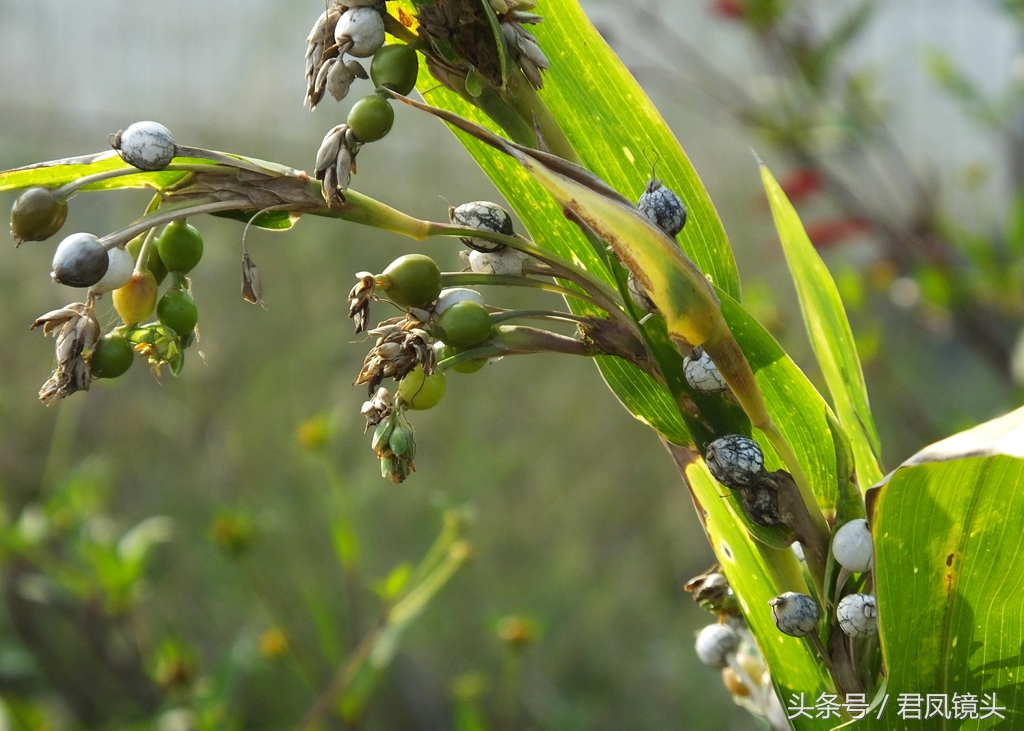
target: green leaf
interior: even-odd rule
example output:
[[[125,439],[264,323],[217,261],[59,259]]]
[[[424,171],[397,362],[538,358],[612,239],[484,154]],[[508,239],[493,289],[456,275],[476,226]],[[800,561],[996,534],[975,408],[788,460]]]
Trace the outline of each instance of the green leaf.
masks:
[[[875,729],[959,728],[959,723],[935,718],[903,722],[896,714],[898,693],[936,694],[973,693],[979,700],[994,692],[1007,720],[969,721],[968,728],[1024,729],[1024,685],[1021,681],[1024,630],[1024,506],[1024,408],[926,448],[894,472],[883,486],[871,492],[876,498],[872,521],[881,643],[888,674],[889,707],[881,720],[868,719],[857,725]]]
[[[852,444],[858,478],[863,489],[874,483],[882,476],[880,465],[880,443],[871,412],[862,370],[851,329],[836,286],[827,268],[810,241],[795,209],[768,168],[762,165],[761,174],[776,225],[799,298],[801,308],[812,346],[831,393],[838,417]]]
[[[35,186],[55,188],[88,176],[120,170],[129,171],[135,169],[125,163],[114,151],[82,156],[51,161],[21,168],[0,172],[0,191],[13,190]],[[177,171],[159,171],[155,172],[140,172],[112,178],[85,186],[83,190],[104,190],[148,187],[161,189],[178,181],[189,173]]]
[[[792,447],[810,482],[819,506],[827,517],[833,514],[837,503],[838,485],[835,448],[829,425],[829,407],[803,373],[764,327],[725,293],[720,291],[724,316],[753,370],[770,414]],[[762,439],[761,443],[766,459],[766,468],[774,470],[784,466],[768,442]]]
[[[643,191],[651,170],[643,155],[660,157],[656,175],[683,198],[688,208],[688,224],[680,236],[683,249],[719,286],[738,297],[739,281],[732,252],[719,217],[694,169],[660,115],[587,18],[575,0],[553,0],[544,6],[545,21],[533,29],[552,61],[540,96],[587,168],[609,182],[631,200],[636,200]],[[456,134],[517,213],[537,245],[574,262],[613,285],[614,277],[577,227],[565,219],[558,204],[514,162],[457,130]],[[631,364],[600,357],[597,366],[619,399],[638,418],[651,425],[671,441],[684,444],[691,440],[671,394]],[[455,112],[495,131],[497,126],[477,108],[437,84],[427,73],[421,73],[421,90],[429,103]],[[572,304],[578,314],[596,314],[596,310]]]
[[[664,119],[585,14],[577,0],[546,0],[541,9],[545,22],[531,28],[552,64],[544,77],[545,85],[540,94],[586,167],[632,200],[639,199],[651,171],[644,154],[658,159],[657,176],[682,198],[688,210],[687,224],[679,237],[683,250],[718,286],[739,299],[739,278],[726,233],[706,189]]]
[[[691,452],[691,458],[687,458],[685,449],[672,449],[673,455],[683,468],[713,548],[725,574],[739,599],[743,613],[754,636],[758,639],[759,649],[773,675],[772,680],[784,705],[795,694],[803,693],[806,699],[816,699],[823,693],[835,693],[830,678],[808,641],[782,634],[774,624],[768,601],[784,591],[809,593],[798,562],[791,550],[770,548],[752,539],[742,525],[729,500],[723,500],[722,489],[711,476],[703,462]],[[817,719],[799,718],[792,722],[796,731],[831,728],[834,724]]]

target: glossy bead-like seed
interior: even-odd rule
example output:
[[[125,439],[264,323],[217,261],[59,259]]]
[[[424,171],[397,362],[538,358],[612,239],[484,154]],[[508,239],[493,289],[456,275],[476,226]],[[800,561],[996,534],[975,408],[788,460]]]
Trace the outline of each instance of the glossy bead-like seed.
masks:
[[[169,165],[176,153],[176,145],[170,132],[165,126],[153,121],[135,122],[116,136],[114,146],[124,161],[142,171],[154,171],[163,169]]]
[[[684,372],[686,380],[692,388],[703,393],[715,394],[725,391],[728,387],[724,379],[707,352],[700,348],[695,348],[692,354],[684,359]]]
[[[773,618],[777,627],[785,634],[797,637],[805,636],[814,630],[820,620],[820,609],[816,601],[808,595],[792,592],[787,592],[768,601],[772,608]]]
[[[724,624],[713,624],[703,628],[696,638],[695,647],[696,652],[701,662],[709,667],[720,669],[728,666],[728,657],[736,652],[739,648],[741,639],[738,633],[731,626]]]
[[[845,568],[852,573],[861,573],[869,570],[873,563],[873,549],[872,536],[865,519],[857,519],[848,522],[841,526],[835,533],[832,544],[832,549],[835,559]]]
[[[641,213],[671,237],[675,237],[684,228],[686,220],[686,209],[680,197],[670,189],[663,185],[660,180],[654,179],[648,181],[645,191],[640,197],[637,206]]]
[[[477,229],[510,236],[515,232],[510,214],[503,208],[495,203],[484,201],[476,201],[449,208],[449,219],[452,224],[461,227]],[[460,237],[462,243],[471,249],[484,252],[498,251],[507,248],[504,244],[493,242],[480,238]]]
[[[109,263],[107,252],[96,236],[86,233],[75,233],[63,239],[56,249],[52,264],[52,278],[57,282],[67,286],[83,288],[93,286],[102,279],[107,270]]]
[[[875,596],[864,594],[851,594],[841,599],[837,606],[836,612],[841,629],[849,636],[856,638],[863,638],[878,634],[878,610]]]
[[[750,485],[752,480],[764,470],[764,459],[762,451],[756,442],[742,435],[730,435],[716,440],[707,447],[705,461],[713,476],[724,485],[732,489],[742,489]]]

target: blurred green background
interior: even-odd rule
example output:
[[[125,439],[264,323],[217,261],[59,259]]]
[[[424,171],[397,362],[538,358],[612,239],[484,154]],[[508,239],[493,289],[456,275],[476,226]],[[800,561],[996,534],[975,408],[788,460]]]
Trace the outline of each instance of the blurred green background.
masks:
[[[442,405],[413,417],[418,443],[417,473],[401,486],[382,480],[359,414],[365,391],[351,386],[368,346],[353,339],[345,296],[358,270],[378,271],[413,246],[405,239],[344,223],[305,219],[290,233],[249,232],[248,247],[263,276],[266,311],[244,303],[239,294],[241,225],[203,218],[206,256],[191,278],[200,313],[200,342],[181,377],[155,377],[139,362],[126,376],[46,410],[35,397],[52,366],[52,341],[27,330],[37,316],[74,298],[48,278],[51,243],[0,248],[0,482],[5,543],[0,621],[0,729],[149,728],[293,728],[380,613],[371,587],[403,562],[418,562],[441,530],[446,510],[459,509],[473,556],[405,635],[400,651],[358,729],[469,729],[474,707],[497,729],[748,729],[753,722],[692,653],[693,634],[709,620],[681,587],[714,562],[686,491],[655,435],[620,408],[590,362],[551,355],[503,360],[474,375],[451,373]],[[108,134],[139,119],[159,119],[185,144],[228,150],[308,169],[322,134],[349,108],[325,102],[312,116],[301,107],[303,41],[321,5],[232,0],[155,4],[108,0],[76,5],[0,0],[0,168],[102,150]],[[953,209],[971,207],[959,194],[962,167],[980,162],[996,170],[982,193],[996,216],[1011,198],[998,174],[1001,158],[920,75],[920,47],[937,43],[977,69],[1009,69],[1018,43],[1012,27],[988,9],[946,0],[885,9],[856,53],[888,69],[894,129],[907,137],[909,154],[944,177]],[[649,89],[710,189],[736,248],[747,301],[817,379],[748,148],[758,144],[696,85],[674,83],[647,58],[614,22],[615,6],[598,4],[593,16]],[[923,444],[1010,407],[1015,393],[946,330],[923,328],[924,314],[880,298],[857,334],[876,345],[866,369],[890,468]],[[391,136],[363,151],[354,188],[419,217],[444,219],[447,205],[497,196],[444,126],[401,107]],[[738,33],[708,3],[659,9],[693,42],[721,42],[715,61],[727,72],[756,83],[758,78]],[[134,219],[147,196],[124,193],[76,197],[66,230],[107,233]],[[869,272],[873,240],[862,236],[826,254],[837,272]],[[127,565],[125,534],[153,515],[133,540],[154,542],[140,572]],[[461,268],[454,244],[431,240],[420,247],[450,271]],[[343,568],[337,536],[351,525],[360,556]],[[908,6],[920,14],[905,48],[893,47]],[[501,305],[536,303],[539,297],[487,292],[488,302]],[[518,644],[501,619],[522,616],[530,638]],[[954,140],[940,155],[920,138]],[[856,275],[850,291],[872,286],[871,276]],[[105,325],[117,316],[102,302]]]

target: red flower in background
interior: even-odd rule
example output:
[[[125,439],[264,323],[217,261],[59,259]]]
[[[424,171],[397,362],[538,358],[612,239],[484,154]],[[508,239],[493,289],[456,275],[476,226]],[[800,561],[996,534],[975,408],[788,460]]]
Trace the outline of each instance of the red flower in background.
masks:
[[[823,186],[823,179],[819,169],[811,167],[803,167],[790,172],[784,179],[780,181],[780,185],[787,196],[794,205],[820,191]]]
[[[852,217],[815,222],[806,226],[806,231],[812,243],[816,249],[823,249],[836,245],[865,232],[871,229],[871,222],[866,218]]]
[[[737,19],[745,17],[745,9],[741,0],[714,0],[712,4],[712,11],[719,16],[732,19]]]

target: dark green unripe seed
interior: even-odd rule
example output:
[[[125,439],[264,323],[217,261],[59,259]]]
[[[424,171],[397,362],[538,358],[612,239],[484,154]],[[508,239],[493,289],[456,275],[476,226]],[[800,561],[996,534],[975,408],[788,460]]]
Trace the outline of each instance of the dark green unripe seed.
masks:
[[[436,263],[429,257],[419,254],[409,254],[398,258],[388,266],[378,279],[378,283],[392,301],[403,307],[425,308],[436,300],[441,290],[441,272]]]
[[[158,320],[164,325],[172,329],[179,337],[183,337],[192,332],[198,322],[198,311],[194,301],[184,290],[176,289],[170,289],[159,301],[156,308]]]
[[[402,95],[407,95],[415,88],[419,67],[416,51],[406,44],[393,44],[385,46],[377,51],[371,63],[370,72],[371,79],[376,86],[390,89]]]
[[[168,224],[157,238],[156,243],[160,258],[168,271],[186,274],[194,268],[202,258],[204,245],[202,237],[198,229],[188,224],[185,220],[181,219]]]
[[[441,331],[442,340],[448,345],[458,348],[467,348],[478,344],[487,339],[491,331],[491,320],[486,308],[475,302],[467,300],[457,303],[446,309],[439,319],[438,326]]]
[[[10,221],[12,235],[19,241],[43,241],[58,232],[65,222],[68,211],[67,201],[57,197],[51,189],[39,186],[29,188],[18,197],[12,208]]]
[[[134,350],[126,338],[118,335],[108,334],[97,343],[89,359],[92,375],[97,378],[115,378],[124,374],[130,367],[134,361]]]
[[[390,130],[394,121],[394,110],[386,99],[376,94],[372,94],[360,100],[352,107],[347,118],[348,125],[359,142],[366,143],[372,142],[382,139]]]
[[[144,262],[144,268],[151,272],[158,284],[162,283],[168,274],[168,270],[160,257],[158,249],[154,242],[151,242],[147,252],[146,262]],[[129,242],[125,247],[137,263],[140,252],[147,234],[142,234]]]

